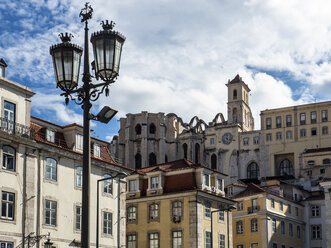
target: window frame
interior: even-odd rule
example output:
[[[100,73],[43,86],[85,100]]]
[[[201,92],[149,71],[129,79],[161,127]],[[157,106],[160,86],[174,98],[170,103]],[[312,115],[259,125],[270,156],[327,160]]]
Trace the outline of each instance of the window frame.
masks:
[[[272,133],[267,133],[266,136],[266,140],[267,142],[271,142],[272,140]]]
[[[101,156],[101,146],[99,144],[95,143],[93,145],[93,155],[96,157],[100,158]]]
[[[321,116],[322,122],[327,122],[328,120],[328,110],[321,110]]]
[[[316,124],[317,122],[317,115],[316,111],[311,111],[310,114],[311,120],[311,124]]]
[[[105,180],[104,179],[103,186],[103,193],[106,194],[112,195],[113,193],[113,179],[111,175],[106,173],[105,173],[103,177],[104,178],[108,178],[109,176],[109,179]]]
[[[103,229],[102,233],[105,235],[113,235],[113,213],[111,212],[103,211],[102,213],[103,218],[103,222],[102,229]]]
[[[251,232],[258,232],[259,228],[258,227],[258,219],[256,218],[252,218],[250,221]]]
[[[183,202],[179,200],[174,200],[176,201],[172,201],[171,206],[172,213],[172,217],[183,217]]]
[[[83,187],[82,186],[83,180],[83,167],[81,166],[76,166],[75,170],[76,174],[75,179],[76,179],[75,186],[79,188]]]
[[[127,222],[136,222],[137,220],[137,216],[138,212],[137,210],[137,206],[133,205],[129,205],[127,208]]]
[[[78,205],[76,205],[75,208],[75,230],[77,231],[81,231],[82,223],[82,206]],[[76,210],[80,209],[79,210],[79,211]]]
[[[276,140],[282,140],[282,132],[277,132],[276,135]]]
[[[267,131],[268,129],[272,129],[272,121],[271,117],[267,117],[266,120],[266,127]]]
[[[211,239],[211,232],[209,231],[205,231],[205,248],[212,248]]]
[[[3,115],[4,123],[4,130],[5,130],[9,133],[14,133],[15,129],[16,115],[16,104],[9,101],[4,100],[3,103],[3,111],[4,117]],[[6,103],[11,105],[13,106],[13,110],[8,108],[6,108]],[[7,114],[7,118],[6,116]]]
[[[153,231],[155,232],[148,232],[148,247],[151,248],[159,248],[160,246],[160,233],[158,232]],[[151,243],[152,241],[156,241],[156,244],[153,242],[153,244]],[[153,236],[153,239],[151,239],[151,236]]]
[[[276,128],[281,128],[282,126],[282,120],[281,116],[276,116]]]
[[[292,131],[293,130],[287,130],[286,133],[286,139],[292,139],[293,138]]]
[[[292,125],[292,115],[286,115],[286,127],[291,127]]]
[[[83,135],[79,133],[76,133],[75,137],[76,143],[76,150],[82,151],[83,149]]]
[[[47,157],[46,159],[45,168],[45,179],[52,181],[57,182],[58,178],[58,174],[57,172],[58,168],[58,164],[57,160],[51,157]],[[52,160],[55,161],[55,164],[49,163],[48,162]]]
[[[322,226],[320,225],[312,225],[310,226],[311,230],[311,239],[314,240],[318,240],[322,239],[322,230],[321,232]]]
[[[154,221],[159,221],[160,219],[160,204],[158,203],[151,203],[150,205],[149,203],[148,210],[148,218],[149,222]]]
[[[277,221],[274,217],[272,220],[272,233],[277,233]]]
[[[44,224],[47,226],[51,226],[56,227],[57,225],[57,208],[58,206],[57,201],[46,199],[45,199],[44,203],[45,201],[44,215],[45,213]],[[49,202],[49,207],[47,206],[48,204]],[[46,220],[48,219],[49,221]]]
[[[0,241],[0,247],[7,248],[14,248],[14,243],[9,241]],[[1,245],[5,244],[4,245],[4,246]]]
[[[300,125],[305,125],[306,123],[306,113],[300,113],[299,117],[300,119]]]
[[[16,149],[13,147],[9,145],[3,145],[2,148],[2,169],[8,171],[16,172]],[[8,168],[8,159],[12,159],[12,168]],[[8,148],[8,150],[6,152],[4,148]],[[9,152],[12,150],[13,154]]]
[[[244,201],[239,201],[237,204],[237,211],[243,211],[244,209]]]
[[[127,248],[137,248],[137,233],[128,233],[126,237],[127,237],[126,244],[127,244]],[[130,237],[134,237],[134,239],[130,239]]]
[[[137,192],[137,180],[135,179],[133,180],[128,180],[128,192]]]
[[[204,203],[204,217],[210,219],[211,217],[211,207],[212,205],[210,201],[205,200]]]
[[[220,233],[218,236],[219,242],[218,241],[219,245],[219,248],[225,248],[225,235]]]
[[[48,128],[46,128],[46,141],[53,143],[55,143],[56,133],[55,131]]]
[[[236,221],[236,234],[244,234],[244,222],[243,220],[240,220]]]
[[[328,135],[328,126],[323,126],[322,129],[322,135]]]
[[[7,191],[1,191],[1,213],[0,218],[6,220],[13,221],[15,220],[16,202],[16,197],[15,193]],[[5,205],[5,213],[3,216],[4,208]],[[4,200],[4,195],[6,195],[6,197]]]
[[[182,248],[183,246],[183,231],[181,230],[173,230],[171,233],[171,238],[172,248]],[[177,234],[177,235],[176,237],[175,234]],[[178,234],[179,234],[181,235],[178,236]]]

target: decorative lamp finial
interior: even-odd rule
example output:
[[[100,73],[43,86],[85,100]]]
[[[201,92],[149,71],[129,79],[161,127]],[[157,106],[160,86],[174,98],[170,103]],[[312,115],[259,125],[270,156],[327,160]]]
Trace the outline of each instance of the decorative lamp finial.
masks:
[[[73,35],[69,33],[68,35],[67,31],[64,35],[64,33],[59,34],[59,36],[62,42],[65,43],[69,43],[74,36]]]
[[[104,21],[103,21],[100,23],[105,31],[108,31],[113,29],[116,23],[112,21],[111,20],[110,24],[108,20]]]

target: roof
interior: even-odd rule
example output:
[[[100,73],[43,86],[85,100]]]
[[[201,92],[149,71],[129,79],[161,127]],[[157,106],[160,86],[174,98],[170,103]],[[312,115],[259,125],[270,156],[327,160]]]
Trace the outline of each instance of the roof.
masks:
[[[228,84],[242,83],[245,87],[246,87],[249,92],[250,90],[248,86],[242,79],[239,75],[238,73],[231,81],[229,79]]]
[[[247,186],[247,188],[233,197],[234,198],[239,198],[253,195],[261,193],[267,193],[265,192],[267,191],[253,183],[248,183]]]

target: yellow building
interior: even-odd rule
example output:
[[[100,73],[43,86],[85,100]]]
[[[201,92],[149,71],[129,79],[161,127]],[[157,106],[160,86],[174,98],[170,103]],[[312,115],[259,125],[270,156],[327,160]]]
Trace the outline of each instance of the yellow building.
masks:
[[[227,211],[219,211],[219,209],[227,209],[235,204],[235,202],[225,197],[224,188],[224,179],[226,175],[210,169],[199,164],[194,164],[187,160],[183,159],[137,170],[134,174],[127,177],[128,184],[126,205],[127,207],[127,247],[171,248],[183,247],[232,247],[232,221],[231,212]],[[213,246],[211,244],[211,230],[213,230]],[[213,229],[211,229],[211,217],[213,217]]]
[[[264,248],[268,247],[275,248],[294,248],[304,247],[304,230],[303,211],[304,207],[299,203],[284,197],[277,193],[274,186],[278,187],[276,179],[267,183],[266,187],[260,187],[253,183],[244,184],[239,187],[234,185],[230,186],[236,192],[232,199],[237,200],[237,209],[233,211],[233,248]]]

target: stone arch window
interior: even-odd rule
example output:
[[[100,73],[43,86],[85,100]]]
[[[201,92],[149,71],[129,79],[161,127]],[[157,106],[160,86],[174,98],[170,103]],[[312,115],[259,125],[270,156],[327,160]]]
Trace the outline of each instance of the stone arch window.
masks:
[[[169,162],[168,161],[168,157],[169,156],[165,155],[165,163]]]
[[[136,136],[137,135],[141,135],[141,129],[142,129],[140,124],[137,124],[135,127]]]
[[[249,164],[247,168],[247,178],[258,178],[259,176],[259,167],[257,163],[255,162],[253,162]]]
[[[135,156],[135,169],[141,169],[142,167],[142,158],[140,153],[137,153]]]
[[[149,166],[152,166],[157,164],[156,157],[157,156],[153,153],[150,153],[149,156]]]
[[[185,142],[182,146],[183,150],[184,158],[187,159],[187,154],[188,146]]]
[[[7,170],[14,171],[16,170],[15,166],[16,162],[15,164],[16,153],[15,149],[10,146],[4,145],[3,148],[3,161],[2,168]]]
[[[212,169],[216,170],[217,168],[217,158],[216,154],[212,154],[211,159],[211,169]]]
[[[197,142],[195,145],[195,163],[199,163],[200,161],[200,146]]]
[[[151,134],[155,134],[156,130],[156,128],[154,124],[155,123],[151,123],[149,127],[149,133]]]
[[[238,122],[238,117],[237,116],[238,112],[237,114],[237,108],[233,108],[233,112],[232,110],[233,114],[233,122],[236,123]]]
[[[280,168],[279,173],[280,171],[280,176],[293,175],[293,167],[291,161],[288,159],[284,159],[280,164]]]
[[[237,98],[237,90],[235,88],[233,91],[233,99],[236,100]]]

